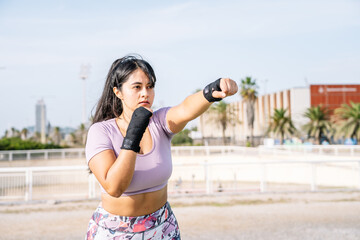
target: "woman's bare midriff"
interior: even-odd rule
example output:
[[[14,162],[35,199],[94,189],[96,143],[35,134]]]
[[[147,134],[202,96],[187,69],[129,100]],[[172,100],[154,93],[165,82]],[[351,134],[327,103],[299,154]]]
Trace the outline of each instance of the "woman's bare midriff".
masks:
[[[128,196],[125,196],[117,198],[111,196],[105,193],[103,193],[101,197],[102,201],[102,207],[107,211],[115,215],[126,216],[140,216],[152,213],[161,208],[167,201],[167,185],[164,188],[154,192],[145,193]]]

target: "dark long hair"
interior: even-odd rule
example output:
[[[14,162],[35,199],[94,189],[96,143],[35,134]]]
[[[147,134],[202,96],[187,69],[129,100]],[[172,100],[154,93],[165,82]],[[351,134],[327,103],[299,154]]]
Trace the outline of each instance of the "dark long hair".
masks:
[[[127,81],[129,77],[135,70],[140,69],[146,74],[150,81],[153,88],[155,86],[156,78],[154,71],[150,64],[144,60],[138,55],[128,55],[124,57],[116,60],[115,60],[110,69],[108,73],[102,95],[98,102],[93,120],[93,124],[94,123],[106,120],[113,118],[118,117],[122,114],[123,108],[121,100],[117,97],[113,91],[113,88],[116,87],[121,90],[123,83]]]

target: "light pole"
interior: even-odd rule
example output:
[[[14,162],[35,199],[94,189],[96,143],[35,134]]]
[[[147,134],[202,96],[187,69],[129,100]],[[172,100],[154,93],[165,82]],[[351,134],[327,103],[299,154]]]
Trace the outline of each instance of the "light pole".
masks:
[[[88,77],[90,70],[90,64],[86,64],[88,65],[81,65],[80,74],[80,78],[82,79],[83,85],[83,96],[82,113],[82,124],[85,124],[86,122],[86,80]]]

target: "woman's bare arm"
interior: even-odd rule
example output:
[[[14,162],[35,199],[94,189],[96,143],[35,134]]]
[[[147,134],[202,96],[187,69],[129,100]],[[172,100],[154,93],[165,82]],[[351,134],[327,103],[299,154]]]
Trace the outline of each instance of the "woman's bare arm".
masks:
[[[166,117],[168,126],[173,133],[177,133],[181,131],[186,125],[190,121],[196,118],[206,111],[210,107],[212,103],[207,100],[204,96],[202,90],[196,93],[189,96],[180,104],[170,109],[169,110]],[[220,85],[221,91],[214,91],[211,95],[215,98],[224,98],[233,95],[237,92],[238,88],[236,82],[228,78],[221,78]]]
[[[99,182],[108,194],[114,197],[120,197],[122,194],[128,187],[131,182],[134,172],[137,153],[133,151],[129,150],[122,149],[119,154],[118,158],[116,158],[114,152],[111,150],[106,150],[101,152],[96,155],[90,160],[89,165],[90,169],[96,177]]]

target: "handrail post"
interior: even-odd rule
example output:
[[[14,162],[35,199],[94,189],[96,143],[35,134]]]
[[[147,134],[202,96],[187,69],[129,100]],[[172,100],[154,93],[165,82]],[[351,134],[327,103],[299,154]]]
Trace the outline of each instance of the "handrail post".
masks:
[[[33,173],[31,168],[28,168],[26,171],[26,184],[25,201],[31,201],[32,199],[33,180]]]
[[[317,180],[316,182],[317,174],[317,165],[316,163],[312,163],[311,166],[312,172],[311,187],[311,191],[314,192],[317,190]]]
[[[267,188],[266,190],[267,187],[266,186],[266,181],[267,169],[266,164],[262,164],[262,171],[260,183],[260,192],[262,193],[266,192]]]
[[[208,195],[212,193],[211,180],[209,168],[209,164],[208,164],[207,160],[205,160],[204,165],[205,176],[206,190],[206,194],[208,194]]]
[[[210,154],[210,150],[209,146],[205,146],[206,156],[209,156]]]

